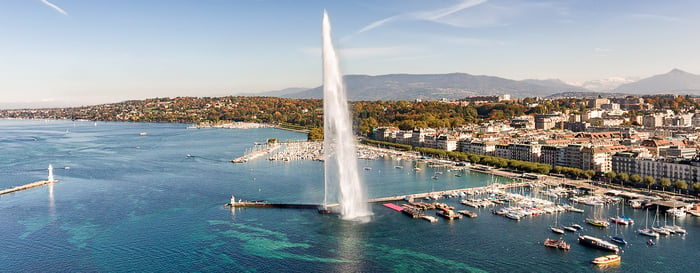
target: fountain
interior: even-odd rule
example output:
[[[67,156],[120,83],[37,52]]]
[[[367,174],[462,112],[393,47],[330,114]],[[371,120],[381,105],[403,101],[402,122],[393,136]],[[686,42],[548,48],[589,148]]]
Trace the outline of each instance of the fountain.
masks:
[[[327,208],[329,189],[337,180],[338,184],[338,197],[342,218],[351,220],[363,218],[372,215],[365,197],[364,186],[359,177],[354,140],[346,95],[341,72],[339,66],[339,61],[332,43],[330,22],[326,11],[324,11],[322,31],[323,49],[323,79],[324,93],[323,97],[324,109],[324,150],[325,155],[324,162],[325,175],[324,180],[325,191],[324,196],[324,208]]]

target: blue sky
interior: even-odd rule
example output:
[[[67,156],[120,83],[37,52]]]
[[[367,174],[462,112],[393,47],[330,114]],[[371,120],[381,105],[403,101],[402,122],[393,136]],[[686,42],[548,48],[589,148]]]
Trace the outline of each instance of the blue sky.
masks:
[[[331,20],[336,47],[340,49],[341,64],[344,74],[437,73],[461,72],[518,79],[547,79],[556,78],[575,83],[612,77],[647,77],[677,68],[693,73],[700,73],[700,15],[700,1],[524,1],[460,0],[422,1],[404,0],[356,1],[136,0],[2,0],[0,4],[0,103],[20,103],[89,104],[168,96],[220,96],[246,92],[257,92],[293,87],[314,87],[321,84],[320,39],[322,12],[327,9]]]

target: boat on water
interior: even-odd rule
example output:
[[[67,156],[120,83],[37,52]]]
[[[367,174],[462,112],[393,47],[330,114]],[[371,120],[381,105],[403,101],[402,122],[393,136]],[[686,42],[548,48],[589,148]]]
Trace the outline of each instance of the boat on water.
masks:
[[[565,250],[569,250],[570,248],[570,244],[568,244],[565,242],[564,242],[562,238],[560,238],[557,240],[555,240],[547,238],[544,242],[543,245],[547,247],[550,247]]]
[[[619,255],[605,255],[607,256],[603,256],[595,258],[592,262],[593,264],[600,265],[607,264],[616,263],[620,262],[621,258]]]
[[[578,230],[582,230],[583,228],[581,225],[577,224],[573,224],[570,226]]]
[[[435,180],[436,180],[440,177],[436,176],[432,176],[431,178]]]
[[[663,228],[669,231],[674,234],[679,234],[683,235],[687,234],[687,230],[686,230],[679,226],[675,225],[666,225],[661,228]]]
[[[610,239],[610,241],[620,244],[625,245],[629,244],[628,243],[625,239],[619,236],[611,236]]]
[[[521,218],[522,217],[518,214],[514,213],[506,213],[505,216],[506,217],[513,220],[519,221]]]
[[[682,217],[686,215],[686,212],[684,208],[672,208],[668,210],[667,209],[666,213],[671,215],[675,217]]]
[[[476,218],[478,215],[474,212],[467,210],[461,210],[457,212],[461,214],[462,214],[470,218]]]
[[[562,228],[556,227],[550,227],[550,230],[555,233],[562,234],[566,233],[565,232]]]
[[[659,233],[656,232],[652,230],[646,228],[644,229],[639,229],[638,232],[640,235],[644,235],[645,236],[657,238],[659,237]]]
[[[586,218],[586,223],[597,227],[606,228],[610,225],[609,224],[606,220],[602,219],[590,218]]]
[[[363,169],[369,171],[373,169],[370,167],[364,167]]]
[[[147,132],[140,132],[139,135],[144,136],[148,135],[147,134]]]
[[[650,237],[658,238],[659,236],[659,234],[648,228],[648,207],[647,209],[645,219],[645,228],[643,229],[639,229],[637,232],[642,235]]]
[[[564,205],[563,204],[564,209],[571,212],[582,213],[585,211],[582,209],[580,209],[568,204]]]
[[[652,230],[657,233],[661,235],[670,235],[671,233],[670,231],[662,227],[652,227]]]
[[[615,223],[621,225],[629,225],[630,223],[629,221],[619,216],[615,216],[617,217],[610,217],[609,220],[610,222]]]
[[[580,235],[579,234],[578,239],[579,244],[590,247],[606,251],[615,252],[615,253],[619,252],[619,248],[618,246],[595,237],[586,235]]]
[[[647,245],[650,246],[654,246],[656,243],[652,240],[654,239],[649,239],[649,241],[647,241]]]
[[[450,220],[457,219],[461,219],[463,215],[455,213],[453,210],[447,209],[438,209],[436,213],[437,215],[445,218]]]
[[[398,169],[402,169],[405,167],[401,166],[394,166],[394,168]]]
[[[572,232],[576,232],[577,230],[577,229],[571,226],[565,226],[562,228],[566,231]]]
[[[426,215],[422,215],[424,216],[420,217],[432,223],[437,222],[438,222],[438,218],[433,216]]]

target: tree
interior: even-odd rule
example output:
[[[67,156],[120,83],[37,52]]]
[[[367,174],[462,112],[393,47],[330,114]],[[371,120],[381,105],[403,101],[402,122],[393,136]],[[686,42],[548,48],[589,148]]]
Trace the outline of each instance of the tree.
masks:
[[[674,187],[680,190],[683,190],[688,188],[688,183],[684,180],[676,180],[674,183]]]
[[[692,184],[694,191],[697,192],[695,193],[700,192],[700,182],[695,182],[694,184],[693,182],[693,186]]]
[[[595,170],[585,170],[583,173],[583,174],[586,179],[591,179],[594,175],[595,177]]]
[[[641,182],[642,181],[642,177],[640,175],[636,174],[631,174],[629,178],[632,182],[637,183]]]
[[[624,181],[628,181],[629,179],[629,175],[627,173],[623,172],[619,173],[618,172],[617,177],[618,179],[624,182]]]
[[[314,128],[310,130],[308,134],[308,140],[313,140],[311,141],[319,140],[323,140],[324,138],[324,133],[323,128]]]
[[[647,185],[648,189],[649,190],[650,190],[650,186],[656,183],[656,179],[654,177],[650,176],[645,176],[643,179],[645,185]]]
[[[613,182],[611,181],[618,175],[613,171],[611,171],[605,174],[606,178],[607,177],[609,182]]]
[[[659,181],[662,187],[662,190],[666,191],[665,190],[666,187],[670,187],[672,184],[670,179],[666,178],[661,178],[660,181]]]
[[[552,172],[560,174],[561,173],[562,173],[563,168],[560,166],[554,166],[552,170]]]

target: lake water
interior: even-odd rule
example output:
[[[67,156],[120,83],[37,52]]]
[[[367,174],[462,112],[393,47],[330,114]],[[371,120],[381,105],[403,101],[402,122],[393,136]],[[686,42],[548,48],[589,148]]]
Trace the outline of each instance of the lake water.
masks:
[[[688,216],[676,221],[690,232],[685,236],[662,237],[654,247],[646,247],[645,238],[633,232],[644,225],[645,212],[625,208],[626,214],[634,218],[638,224],[620,229],[630,244],[622,248],[622,264],[603,269],[590,265],[591,260],[606,253],[578,245],[572,233],[562,236],[573,246],[569,252],[547,249],[540,244],[546,238],[557,238],[548,228],[554,221],[554,215],[526,218],[518,222],[492,215],[485,209],[477,210],[479,218],[432,223],[411,218],[379,205],[372,205],[374,215],[369,223],[346,222],[333,215],[320,215],[312,210],[273,209],[226,209],[222,206],[234,193],[240,199],[290,203],[320,203],[323,199],[323,167],[320,161],[272,162],[262,159],[235,165],[227,161],[241,155],[255,143],[271,138],[301,140],[306,135],[275,129],[186,129],[187,124],[117,123],[23,120],[0,120],[0,189],[46,179],[48,164],[53,164],[57,184],[0,196],[0,271],[132,271],[323,272],[590,272],[598,271],[627,272],[698,272],[696,251],[700,246],[700,219]],[[496,179],[488,175],[468,173],[459,178],[446,172],[437,180],[430,179],[437,170],[423,166],[423,172],[412,172],[414,162],[381,160],[359,160],[360,167],[371,167],[372,171],[360,171],[371,197],[376,197],[486,185]],[[583,233],[606,239],[615,229],[603,230],[582,224],[590,208],[583,214],[564,213],[557,219],[562,224],[578,223],[584,226]],[[444,199],[458,209],[465,208],[455,199]],[[614,215],[617,207],[604,208],[605,215]]]

